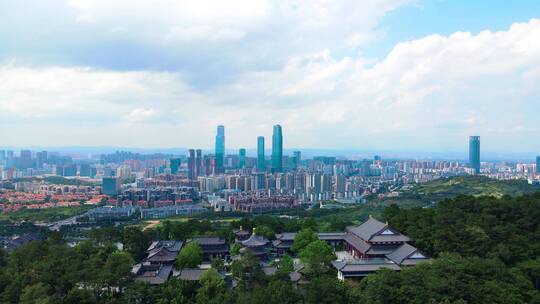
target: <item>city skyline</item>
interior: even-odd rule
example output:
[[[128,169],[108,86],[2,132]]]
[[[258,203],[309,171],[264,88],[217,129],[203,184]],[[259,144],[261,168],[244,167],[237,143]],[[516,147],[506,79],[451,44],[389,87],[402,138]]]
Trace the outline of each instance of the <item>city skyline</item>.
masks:
[[[540,150],[540,142],[533,140],[540,129],[535,113],[540,111],[539,97],[540,37],[539,2],[523,1],[511,5],[490,1],[400,1],[386,0],[363,2],[306,3],[259,1],[237,2],[225,6],[215,3],[178,3],[170,7],[158,5],[153,9],[143,2],[121,1],[58,1],[50,3],[20,1],[0,4],[0,33],[0,77],[2,84],[0,95],[0,133],[3,146],[56,146],[181,147],[211,147],[216,124],[226,125],[231,148],[249,147],[257,136],[271,137],[271,125],[280,124],[286,127],[289,147],[379,150],[461,151],[464,139],[471,134],[481,134],[485,151],[535,152]]]

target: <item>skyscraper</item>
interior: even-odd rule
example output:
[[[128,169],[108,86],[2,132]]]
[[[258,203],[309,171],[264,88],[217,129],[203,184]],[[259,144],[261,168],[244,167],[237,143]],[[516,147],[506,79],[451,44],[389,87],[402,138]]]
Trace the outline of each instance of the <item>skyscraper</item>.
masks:
[[[301,162],[301,151],[294,151],[294,156],[295,168],[298,168],[300,166]]]
[[[273,129],[272,144],[272,172],[282,172],[282,166],[283,160],[282,162],[283,154],[283,144],[282,129],[280,125],[274,125]]]
[[[201,149],[197,149],[196,151],[195,166],[195,176],[198,177],[203,175],[202,168],[202,162],[203,164],[202,155],[202,151]]]
[[[181,159],[179,158],[171,158],[170,160],[170,164],[171,174],[177,174],[178,172],[178,170],[181,165]]]
[[[257,139],[257,170],[260,172],[265,171],[265,140],[263,136],[259,136]]]
[[[246,149],[242,148],[240,149],[239,150],[239,168],[245,168],[246,164]]]
[[[469,167],[473,169],[475,174],[479,174],[480,172],[480,136],[470,136],[469,141]]]
[[[540,156],[537,156],[536,159],[536,173],[540,174]]]
[[[215,140],[215,159],[216,173],[223,173],[224,171],[224,165],[225,143],[225,139],[224,126],[222,125],[218,125],[217,128],[217,134]]]
[[[195,178],[195,150],[193,149],[189,149],[188,164],[188,179],[190,180],[194,180]]]

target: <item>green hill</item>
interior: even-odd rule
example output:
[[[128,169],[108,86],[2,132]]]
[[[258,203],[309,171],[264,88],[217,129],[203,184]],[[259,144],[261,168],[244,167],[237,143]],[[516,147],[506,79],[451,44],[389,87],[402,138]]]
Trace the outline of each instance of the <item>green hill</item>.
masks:
[[[535,186],[531,185],[525,180],[508,180],[504,181],[492,179],[482,176],[457,176],[459,177],[443,178],[430,182],[415,185],[412,190],[404,192],[398,197],[392,198],[376,199],[372,200],[377,204],[383,203],[385,205],[397,204],[403,207],[412,207],[429,205],[434,202],[438,202],[448,198],[453,198],[462,195],[468,195],[477,197],[484,196],[490,196],[498,198],[508,195],[512,197],[540,192],[540,186]]]
[[[502,181],[480,176],[461,176],[459,177],[445,178],[416,186],[414,192],[419,195],[428,197],[432,200],[438,201],[447,198],[451,198],[460,195],[483,196],[491,196],[499,198],[505,195],[514,196],[533,193],[540,190],[540,187],[531,185],[525,180],[508,180]]]

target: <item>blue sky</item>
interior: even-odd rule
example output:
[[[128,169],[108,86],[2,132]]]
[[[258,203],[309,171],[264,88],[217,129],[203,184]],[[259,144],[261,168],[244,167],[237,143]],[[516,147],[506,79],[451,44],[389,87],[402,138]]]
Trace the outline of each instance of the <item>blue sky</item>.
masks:
[[[509,152],[540,152],[538,113],[540,109],[540,28],[540,1],[430,1],[386,0],[345,1],[290,1],[238,0],[225,3],[206,0],[193,1],[89,0],[14,1],[0,0],[0,137],[4,146],[49,146],[212,147],[216,124],[225,124],[228,147],[254,147],[258,135],[270,136],[273,123],[283,126],[286,147],[454,152],[466,149],[468,135],[479,134],[485,150]]]

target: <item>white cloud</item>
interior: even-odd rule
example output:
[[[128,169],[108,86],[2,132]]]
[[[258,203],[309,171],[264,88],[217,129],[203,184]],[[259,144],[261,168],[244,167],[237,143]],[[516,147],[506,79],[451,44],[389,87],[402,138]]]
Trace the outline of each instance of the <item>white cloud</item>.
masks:
[[[255,63],[244,69],[234,67],[231,80],[202,89],[192,84],[190,71],[165,72],[154,69],[131,71],[65,66],[35,67],[14,63],[0,67],[0,119],[14,125],[14,130],[6,142],[24,142],[20,135],[33,133],[29,129],[39,127],[39,132],[54,131],[58,120],[73,127],[61,129],[74,144],[85,144],[211,146],[216,124],[227,125],[228,142],[233,146],[253,146],[257,134],[269,135],[273,123],[282,123],[288,146],[413,148],[418,145],[443,148],[461,144],[471,132],[485,135],[496,134],[500,142],[492,144],[497,148],[520,144],[523,149],[540,149],[539,144],[529,138],[538,131],[540,64],[540,21],[535,19],[525,23],[515,23],[507,31],[471,33],[461,32],[446,36],[436,34],[397,44],[386,57],[374,63],[354,52],[339,52],[344,49],[355,48],[371,40],[378,21],[385,13],[400,5],[401,1],[370,1],[350,5],[313,1],[299,2],[231,1],[230,7],[219,2],[214,5],[165,1],[159,5],[150,5],[145,1],[128,2],[108,1],[72,1],[72,5],[81,24],[102,29],[113,36],[120,35],[138,43],[159,42],[167,45],[204,44],[195,51],[231,52],[236,62],[243,63],[253,57]],[[76,134],[86,134],[89,128],[109,135],[91,140]],[[261,58],[283,57],[279,64],[268,65]],[[145,19],[146,15],[163,16],[151,24]],[[201,41],[217,45],[215,51]]]
[[[126,119],[130,122],[144,122],[156,117],[158,115],[158,111],[154,109],[138,108],[136,108],[129,112],[129,113],[126,117]]]

